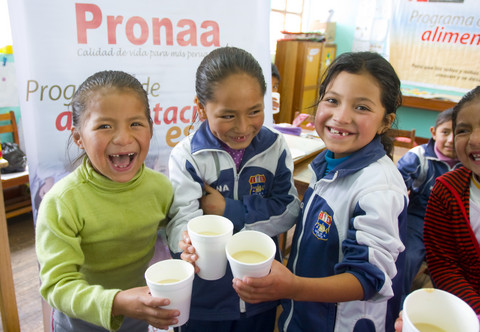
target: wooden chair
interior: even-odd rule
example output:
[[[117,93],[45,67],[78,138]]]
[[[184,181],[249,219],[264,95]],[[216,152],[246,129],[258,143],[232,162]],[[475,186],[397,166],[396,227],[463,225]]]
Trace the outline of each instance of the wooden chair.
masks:
[[[5,206],[6,217],[9,218],[32,211],[31,200],[29,186],[29,177],[28,170],[21,172],[9,173],[1,175],[2,186],[3,190]],[[13,142],[19,145],[19,140],[18,129],[14,111],[7,112],[9,113],[0,114],[0,134],[7,133],[11,133],[13,140]],[[9,124],[2,124],[8,120]]]
[[[415,145],[415,129],[410,130],[390,129],[388,133],[388,134],[393,140],[394,146],[402,147],[407,148],[409,149],[414,147]]]

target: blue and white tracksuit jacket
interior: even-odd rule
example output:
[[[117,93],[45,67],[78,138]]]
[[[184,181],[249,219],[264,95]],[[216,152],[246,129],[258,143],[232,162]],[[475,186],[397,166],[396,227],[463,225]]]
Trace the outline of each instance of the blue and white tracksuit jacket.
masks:
[[[437,177],[460,166],[460,162],[453,167],[438,158],[435,152],[435,141],[431,138],[427,144],[420,145],[411,149],[398,160],[397,166],[404,180],[408,190],[410,189],[407,221],[408,233],[407,231],[406,250],[405,290],[408,294],[412,282],[425,258],[425,249],[423,241],[423,228],[426,209],[429,197]]]
[[[304,196],[301,213],[297,222],[292,244],[288,267],[294,274],[304,277],[319,278],[348,272],[353,274],[361,283],[365,296],[363,300],[337,303],[303,302],[288,300],[282,300],[283,311],[279,323],[279,331],[337,331],[341,332],[394,331],[394,322],[399,312],[403,279],[403,241],[406,235],[406,213],[408,201],[407,192],[404,182],[392,160],[386,154],[378,136],[370,143],[325,175],[326,168],[325,151],[315,158],[310,166],[314,176]]]
[[[211,132],[205,121],[196,132],[182,140],[172,151],[169,162],[170,179],[174,189],[174,199],[169,214],[170,220],[167,226],[167,236],[170,250],[175,253],[179,252],[178,244],[189,220],[204,213],[200,208],[199,199],[204,195],[203,186],[204,182],[217,190],[225,197],[226,205],[224,216],[231,220],[234,225],[234,233],[244,229],[262,231],[276,240],[276,236],[290,229],[294,224],[300,209],[300,204],[293,180],[293,162],[287,145],[281,134],[264,127],[260,131],[245,150],[239,173],[233,159],[222,147],[218,139]],[[252,305],[241,301],[232,286],[233,276],[228,266],[224,278],[214,281],[207,281],[195,276],[194,280],[190,318],[196,320],[238,320],[242,311],[249,317],[272,308],[279,302],[269,302]]]

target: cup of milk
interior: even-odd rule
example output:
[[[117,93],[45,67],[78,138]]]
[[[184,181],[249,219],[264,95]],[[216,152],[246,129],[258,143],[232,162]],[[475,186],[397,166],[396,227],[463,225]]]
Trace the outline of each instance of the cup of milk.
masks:
[[[243,277],[262,277],[268,275],[276,252],[276,246],[273,240],[267,235],[259,231],[245,230],[246,231],[241,231],[233,235],[228,242],[225,249],[227,258],[228,259],[234,278],[243,279]]]

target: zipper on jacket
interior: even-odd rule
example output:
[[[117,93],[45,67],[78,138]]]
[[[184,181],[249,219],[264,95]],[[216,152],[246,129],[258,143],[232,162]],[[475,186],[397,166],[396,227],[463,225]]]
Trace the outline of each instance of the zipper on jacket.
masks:
[[[233,195],[234,200],[238,200],[238,188],[239,176],[240,178],[239,173],[238,175],[235,168],[234,173],[234,188]]]
[[[246,311],[246,304],[241,298],[239,304],[240,311],[241,313],[245,313]]]

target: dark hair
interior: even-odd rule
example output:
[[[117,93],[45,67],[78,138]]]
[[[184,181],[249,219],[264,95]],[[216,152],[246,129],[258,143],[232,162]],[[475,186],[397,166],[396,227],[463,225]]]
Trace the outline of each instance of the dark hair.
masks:
[[[281,78],[278,70],[278,69],[274,63],[273,64],[272,62],[271,67],[272,76],[277,78],[280,83]]]
[[[102,89],[113,89],[128,90],[137,94],[138,98],[144,103],[145,109],[145,114],[151,126],[154,124],[151,117],[147,93],[140,82],[133,76],[127,73],[120,71],[107,70],[98,72],[88,77],[76,90],[71,102],[72,116],[72,122],[74,127],[80,128],[81,120],[88,106],[88,103],[92,94]],[[72,136],[69,137],[68,147],[72,144]],[[78,161],[83,157],[84,153],[82,153],[74,162]]]
[[[94,74],[87,78],[79,87],[73,96],[71,105],[73,126],[77,127],[80,125],[81,119],[88,105],[88,102],[92,94],[103,88],[127,89],[138,94],[139,99],[143,101],[145,106],[145,114],[151,125],[152,121],[150,114],[150,110],[147,93],[144,89],[142,84],[134,77],[131,75],[121,71],[102,71]]]
[[[455,136],[456,121],[459,113],[462,108],[468,103],[473,101],[475,99],[480,97],[480,86],[476,87],[465,94],[458,103],[454,106],[453,110],[452,121],[452,128]]]
[[[381,93],[381,102],[386,111],[385,116],[392,113],[395,114],[402,101],[401,87],[401,83],[394,69],[390,63],[378,53],[370,52],[349,52],[342,54],[335,59],[328,68],[325,74],[319,90],[319,100],[322,100],[325,95],[326,89],[330,83],[339,73],[344,71],[353,74],[360,74],[364,72],[368,73],[376,79],[380,87]],[[393,143],[386,133],[381,134],[381,141],[388,156],[392,157],[393,149]]]
[[[241,73],[246,73],[257,80],[263,95],[266,93],[266,85],[262,69],[260,65],[254,57],[249,53],[242,49],[234,47],[221,47],[212,51],[203,59],[198,68],[196,74],[196,81],[195,86],[197,98],[201,104],[205,106],[208,101],[212,101],[214,97],[214,88],[223,80],[232,74]]]
[[[437,128],[444,123],[452,120],[454,108],[452,107],[448,109],[443,111],[438,115],[436,119],[434,128]]]

